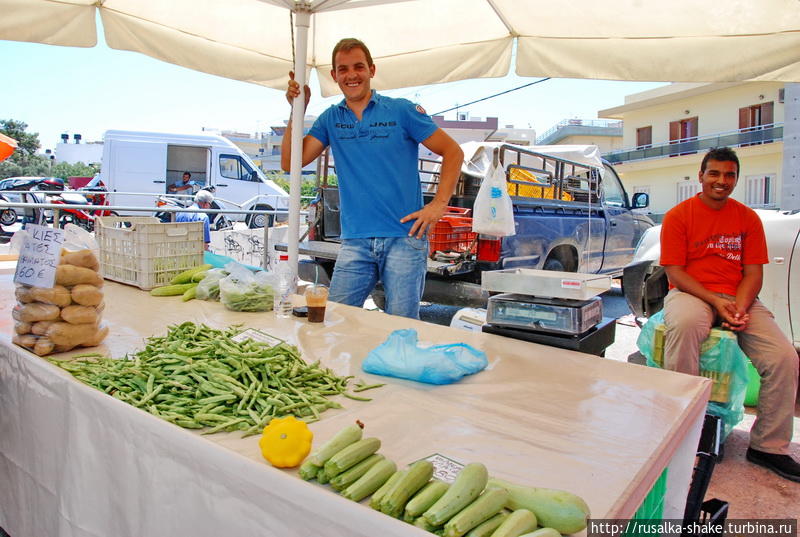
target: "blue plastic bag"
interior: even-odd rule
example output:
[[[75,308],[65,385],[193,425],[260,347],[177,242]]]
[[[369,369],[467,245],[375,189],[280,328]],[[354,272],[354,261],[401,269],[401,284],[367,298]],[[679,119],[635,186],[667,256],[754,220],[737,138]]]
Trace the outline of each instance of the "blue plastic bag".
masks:
[[[362,367],[365,372],[381,375],[401,378],[437,385],[452,383],[467,375],[473,374],[482,370],[489,364],[485,353],[463,343],[436,345],[425,348],[418,347],[418,335],[415,329],[403,329],[392,332],[386,341],[371,351],[363,362]]]

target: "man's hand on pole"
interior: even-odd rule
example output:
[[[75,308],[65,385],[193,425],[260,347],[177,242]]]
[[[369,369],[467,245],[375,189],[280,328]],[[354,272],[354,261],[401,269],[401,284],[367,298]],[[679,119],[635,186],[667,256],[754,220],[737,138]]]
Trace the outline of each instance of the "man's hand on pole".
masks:
[[[290,105],[292,105],[295,98],[299,96],[300,92],[299,83],[294,80],[294,71],[289,71],[289,79],[286,92],[286,98]],[[305,94],[305,109],[307,109],[310,100],[311,92],[310,87],[307,85],[304,86]]]

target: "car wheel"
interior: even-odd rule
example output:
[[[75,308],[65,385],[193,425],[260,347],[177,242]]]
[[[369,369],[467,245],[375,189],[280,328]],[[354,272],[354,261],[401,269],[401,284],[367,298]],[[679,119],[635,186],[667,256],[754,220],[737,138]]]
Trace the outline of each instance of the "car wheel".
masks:
[[[4,210],[0,214],[0,224],[7,226],[11,226],[17,222],[17,212],[13,209],[9,208]]]
[[[549,258],[544,262],[543,270],[552,271],[557,271],[564,272],[565,268],[563,264],[559,259],[555,258]]]
[[[274,223],[274,214],[267,215],[263,214],[250,214],[247,219],[248,227],[252,229],[257,228],[263,228],[266,222],[268,227],[272,227]],[[272,206],[257,206],[252,209],[257,210],[273,210]]]

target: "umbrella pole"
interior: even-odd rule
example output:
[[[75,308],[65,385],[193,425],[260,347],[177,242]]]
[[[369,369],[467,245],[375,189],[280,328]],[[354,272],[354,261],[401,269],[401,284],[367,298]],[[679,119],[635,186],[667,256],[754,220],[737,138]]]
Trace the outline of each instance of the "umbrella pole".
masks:
[[[288,238],[287,236],[289,263],[297,273],[300,212],[300,205],[302,162],[302,142],[304,131],[305,93],[302,88],[306,85],[306,66],[308,33],[311,11],[298,8],[295,14],[296,39],[295,62],[294,68],[295,79],[301,87],[300,95],[294,99],[291,118],[292,122],[290,165],[290,196]]]

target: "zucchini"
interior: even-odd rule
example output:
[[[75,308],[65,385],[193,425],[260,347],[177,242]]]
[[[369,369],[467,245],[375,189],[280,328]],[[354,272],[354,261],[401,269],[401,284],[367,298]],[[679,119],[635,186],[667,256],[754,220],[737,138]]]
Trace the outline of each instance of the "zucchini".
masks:
[[[411,497],[423,487],[431,478],[434,470],[433,465],[430,461],[424,460],[419,460],[409,466],[406,473],[402,476],[386,494],[381,501],[381,511],[384,513],[396,518],[401,515],[406,504]]]
[[[537,530],[530,533],[527,533],[519,537],[562,537],[560,533],[554,529],[545,527],[546,528],[541,528]]]
[[[481,463],[470,463],[459,472],[454,482],[440,499],[422,514],[433,526],[442,525],[478,497],[486,485],[488,478],[487,468]]]
[[[441,497],[446,492],[450,485],[448,483],[434,479],[426,485],[415,495],[411,499],[406,505],[404,519],[407,522],[412,522],[419,517]]]
[[[451,518],[444,526],[444,533],[445,537],[461,537],[469,531],[495,515],[502,510],[508,499],[508,493],[505,489],[497,488],[488,488],[475,500]]]
[[[528,509],[534,513],[542,527],[552,528],[563,534],[569,534],[576,533],[586,528],[590,512],[588,505],[579,497],[573,494],[562,490],[521,486],[499,479],[493,478],[489,480],[489,485],[504,488],[509,492],[509,500],[506,506],[511,509]]]
[[[186,302],[196,298],[197,290],[197,285],[195,284],[184,292],[182,297],[182,301]]]
[[[374,492],[370,501],[370,507],[376,510],[380,510],[381,502],[386,493],[402,476],[407,470],[400,470],[391,475],[387,481],[378,489]]]
[[[518,537],[526,533],[531,532],[537,528],[537,519],[535,514],[526,509],[519,509],[512,512],[491,535],[491,537]]]
[[[362,476],[375,464],[384,458],[384,456],[379,454],[373,454],[347,470],[334,477],[330,480],[330,484],[335,490],[340,491],[348,486],[357,480]]]
[[[323,465],[328,478],[332,478],[355,465],[368,457],[378,451],[381,445],[381,441],[377,438],[372,437],[362,439],[349,445],[334,455]]]
[[[321,467],[334,455],[349,445],[361,439],[362,437],[363,424],[356,422],[357,423],[344,428],[337,433],[317,450],[309,456],[308,462],[316,466]]]
[[[327,473],[324,468],[319,468],[319,469],[316,475],[316,478],[319,484],[326,484],[328,483],[330,479]]]
[[[443,526],[434,526],[429,523],[424,517],[418,517],[413,523],[414,526],[422,529],[431,533],[434,533],[439,531],[443,531]]]
[[[207,271],[213,267],[209,264],[204,264],[199,266],[186,270],[174,276],[169,284],[175,285],[176,284],[184,284],[192,282],[192,278],[196,273]]]
[[[479,525],[468,532],[465,537],[490,537],[493,533],[511,513],[504,510]]]
[[[374,493],[390,480],[396,473],[396,464],[392,461],[384,458],[375,464],[362,476],[356,481],[346,488],[341,494],[347,498],[358,502],[370,495]]]
[[[150,290],[151,296],[174,296],[181,295],[185,292],[192,287],[196,287],[197,284],[193,283],[186,283],[182,284],[173,284],[154,288]]]
[[[320,467],[312,463],[307,459],[299,468],[298,472],[300,477],[304,480],[308,481],[309,480],[315,479],[320,469]]]

